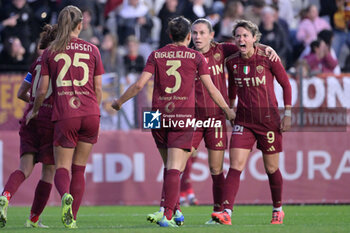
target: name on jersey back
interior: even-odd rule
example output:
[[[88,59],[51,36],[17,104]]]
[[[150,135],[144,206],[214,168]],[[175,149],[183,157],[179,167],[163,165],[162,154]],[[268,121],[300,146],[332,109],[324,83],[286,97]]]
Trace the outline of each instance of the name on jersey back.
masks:
[[[92,46],[87,44],[78,43],[72,42],[67,45],[66,50],[78,50],[88,52],[92,52]]]
[[[155,58],[157,59],[162,58],[166,58],[171,59],[169,58],[184,59],[195,59],[196,55],[196,53],[187,51],[169,51],[167,52],[155,52]]]

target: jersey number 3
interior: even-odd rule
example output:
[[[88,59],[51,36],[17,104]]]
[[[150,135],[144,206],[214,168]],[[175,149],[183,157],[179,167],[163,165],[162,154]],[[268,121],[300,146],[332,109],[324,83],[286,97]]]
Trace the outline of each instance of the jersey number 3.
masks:
[[[166,87],[165,90],[166,93],[171,94],[176,92],[180,89],[181,83],[181,76],[179,72],[177,70],[180,66],[181,68],[181,61],[179,60],[168,60],[166,64],[167,66],[171,66],[166,72],[167,75],[170,76],[174,76],[175,78],[175,85],[172,87]]]
[[[85,53],[76,53],[74,54],[73,65],[75,67],[81,67],[83,70],[83,79],[79,80],[74,79],[72,83],[72,80],[63,80],[65,76],[72,64],[72,62],[70,56],[66,54],[62,53],[55,55],[54,59],[57,63],[60,59],[64,60],[64,64],[58,75],[56,82],[57,87],[66,86],[72,86],[72,84],[75,86],[83,86],[88,82],[89,76],[89,70],[88,65],[84,62],[79,60],[84,59],[90,59],[90,55]]]

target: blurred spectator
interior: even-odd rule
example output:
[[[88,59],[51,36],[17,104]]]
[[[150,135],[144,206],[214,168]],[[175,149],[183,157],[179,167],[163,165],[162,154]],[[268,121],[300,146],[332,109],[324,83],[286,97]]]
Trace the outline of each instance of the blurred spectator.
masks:
[[[33,18],[32,11],[26,2],[26,0],[11,0],[11,4],[7,5],[1,9],[0,16],[0,22],[2,22],[7,19],[8,19],[12,16],[18,15],[17,23],[13,26],[9,25],[2,30],[2,38],[3,42],[8,38],[13,37],[17,37],[20,39],[21,43],[27,52],[35,52],[35,46],[32,47],[32,51],[29,50],[31,44],[37,39],[32,32],[32,28],[39,27],[38,25],[33,24]]]
[[[159,45],[158,47],[160,48],[171,42],[167,30],[169,20],[176,17],[181,15],[178,6],[178,0],[166,0],[158,14],[158,18],[160,19],[161,23],[161,29],[159,39],[160,37]]]
[[[261,16],[261,12],[265,5],[265,1],[263,0],[252,0],[250,5],[248,5],[245,9],[244,14],[244,18],[251,21],[257,25],[260,25],[261,19],[260,14]]]
[[[242,3],[239,1],[228,1],[225,7],[224,16],[220,24],[220,32],[218,36],[218,41],[228,41],[232,39],[232,33],[233,27],[237,20],[242,19],[244,13],[244,9]]]
[[[151,53],[153,49],[151,46],[152,41],[151,36],[151,31],[153,26],[153,22],[149,13],[149,8],[144,4],[143,0],[128,0],[125,4],[124,2],[117,18],[117,29],[119,41],[121,45],[125,45],[127,36],[134,35],[140,42],[140,47],[144,58],[147,58],[150,53]]]
[[[33,17],[32,19],[34,23],[34,25],[37,25],[37,27],[32,27],[31,29],[31,33],[33,33],[33,37],[37,39],[39,39],[40,32],[41,32],[43,27],[47,24],[50,24],[53,12],[56,10],[56,3],[52,1],[42,0],[30,0],[32,1],[28,1],[29,7],[31,8]]]
[[[116,36],[109,32],[106,32],[101,42],[101,47],[100,51],[103,64],[105,72],[102,76],[102,85],[103,89],[102,102],[100,109],[101,117],[101,130],[115,130],[119,128],[118,121],[118,115],[111,107],[111,103],[113,102],[115,95],[119,96],[119,85],[118,81],[120,76],[121,70],[121,60],[120,55],[118,52],[118,44]]]
[[[81,9],[88,9],[91,13],[91,22],[92,26],[99,28],[102,32],[102,29],[104,21],[103,15],[102,4],[100,0],[56,0],[57,4],[59,4],[58,11],[62,10],[65,6],[70,5],[78,6]]]
[[[28,69],[30,64],[29,65],[28,60],[26,56],[26,51],[18,37],[10,37],[5,40],[3,52],[0,55],[0,70],[3,71],[10,71],[14,70],[19,71],[24,71]]]
[[[136,82],[143,70],[145,62],[143,57],[139,53],[139,41],[135,36],[131,35],[126,39],[127,47],[127,54],[123,58],[123,63],[124,69],[120,81],[120,85],[121,89],[120,92],[122,93],[131,85]],[[146,87],[142,92],[138,94],[137,98],[132,99],[125,103],[123,107],[127,117],[125,118],[121,117],[120,120],[122,129],[128,129],[133,126],[137,126],[138,124],[137,112],[141,112],[140,106],[145,107],[151,105],[146,104],[145,91],[147,91]]]
[[[101,34],[98,29],[96,29],[91,23],[92,17],[92,12],[87,8],[83,9],[82,8],[83,18],[83,27],[81,32],[79,36],[80,38],[93,44],[97,46],[100,46],[100,42],[102,38]]]
[[[329,23],[323,19],[319,17],[317,7],[314,5],[310,5],[305,9],[306,17],[300,22],[297,33],[297,39],[301,42],[306,46],[310,44],[313,41],[317,39],[317,34],[321,31],[325,29],[331,29],[331,27]]]
[[[134,79],[130,77],[130,74],[136,74],[138,75],[142,73],[145,64],[144,59],[139,53],[139,42],[135,36],[129,36],[127,39],[127,54],[123,57],[124,71],[124,75],[126,79],[126,83],[128,84],[133,83],[137,80],[132,80]]]
[[[324,41],[327,47],[328,48],[333,59],[337,61],[337,65],[336,66],[333,70],[333,73],[337,75],[341,73],[341,70],[339,65],[338,64],[339,62],[334,50],[331,45],[332,45],[332,43],[334,35],[332,31],[330,30],[322,30],[322,31],[318,33],[318,40],[320,40]],[[302,53],[300,57],[301,60],[303,58],[311,52],[311,47],[309,46],[307,46]]]
[[[328,47],[324,41],[320,40],[315,40],[317,41],[313,41],[310,45],[311,49],[311,53],[308,55],[304,57],[310,69],[311,73],[309,74],[314,75],[321,73],[334,73],[334,70],[338,63],[337,62],[331,55],[329,47]]]
[[[262,20],[261,24],[259,25],[259,29],[262,35],[261,36],[260,42],[267,45],[271,46],[277,53],[280,57],[284,65],[286,64],[287,56],[289,51],[288,50],[290,47],[289,41],[287,39],[287,35],[286,37],[285,32],[277,21],[276,16],[276,12],[273,8],[269,6],[265,6],[261,12]]]
[[[283,19],[284,22],[287,22],[288,28],[290,27],[290,23],[294,22],[294,13],[292,9],[293,9],[292,4],[290,0],[266,0],[266,3],[269,5],[275,5],[278,9],[278,17],[282,19]]]
[[[103,62],[105,73],[112,73],[119,74],[121,69],[119,65],[121,61],[119,57],[118,50],[118,44],[116,36],[108,32],[104,36],[101,45],[100,53],[101,51],[101,57]]]
[[[334,14],[337,10],[336,0],[319,0],[320,4],[320,13],[319,15],[324,18],[329,22],[332,27],[334,27],[334,23],[333,18]]]
[[[350,27],[350,1],[347,1],[349,5],[347,9],[346,6],[346,1],[344,0],[336,0],[337,5],[338,9],[334,15],[334,28],[333,33],[334,31],[334,40],[332,44],[333,47],[335,51],[337,57],[340,57],[342,47],[345,45],[350,49],[350,31],[349,33]]]
[[[183,14],[187,18],[192,22],[199,18],[204,18],[208,13],[208,9],[204,4],[204,0],[190,0],[186,6],[185,6]]]
[[[208,9],[208,13],[206,17],[207,20],[211,23],[216,36],[218,36],[220,32],[220,30],[221,16],[222,16],[224,12],[225,6],[222,1],[215,1],[211,7],[211,8]]]

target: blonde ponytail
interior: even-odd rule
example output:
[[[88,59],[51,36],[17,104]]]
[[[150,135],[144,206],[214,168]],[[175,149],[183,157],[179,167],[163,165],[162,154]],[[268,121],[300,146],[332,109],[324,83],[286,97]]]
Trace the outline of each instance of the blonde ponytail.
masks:
[[[56,39],[52,42],[49,48],[49,50],[53,51],[54,52],[59,52],[64,51],[66,47],[71,39],[70,33],[71,35],[71,33],[77,26],[82,20],[83,18],[81,10],[78,7],[70,5],[62,9],[58,17],[58,26]]]

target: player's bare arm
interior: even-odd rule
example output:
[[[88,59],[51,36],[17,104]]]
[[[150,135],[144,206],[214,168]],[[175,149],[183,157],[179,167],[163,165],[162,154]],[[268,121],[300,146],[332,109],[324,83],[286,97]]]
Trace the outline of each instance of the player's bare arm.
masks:
[[[145,85],[149,80],[152,76],[152,73],[151,73],[144,71],[141,75],[139,79],[133,85],[128,88],[125,92],[119,99],[115,99],[113,103],[112,104],[112,108],[113,108],[118,111],[119,110],[120,110],[123,104],[127,101],[135,96],[142,90]]]
[[[102,96],[102,75],[97,75],[99,76],[94,76],[94,89],[96,96],[96,98],[99,106],[101,104]]]
[[[227,119],[232,122],[235,118],[235,112],[231,109],[229,107],[219,91],[215,86],[212,81],[210,76],[208,75],[201,75],[200,78],[202,82],[206,88],[208,90],[209,94],[214,101],[225,113]]]
[[[289,130],[290,130],[291,126],[291,105],[286,105],[285,108],[284,116],[281,122],[280,128],[281,132],[285,132]]]
[[[31,86],[31,84],[25,81],[23,81],[17,93],[17,98],[18,98],[28,103],[30,99],[30,95],[28,91],[30,90]]]
[[[28,124],[31,119],[35,118],[38,114],[40,107],[42,104],[44,100],[48,90],[49,86],[49,76],[47,75],[43,75],[40,80],[39,83],[38,90],[37,88],[35,99],[33,108],[27,115],[26,120],[26,124]]]

